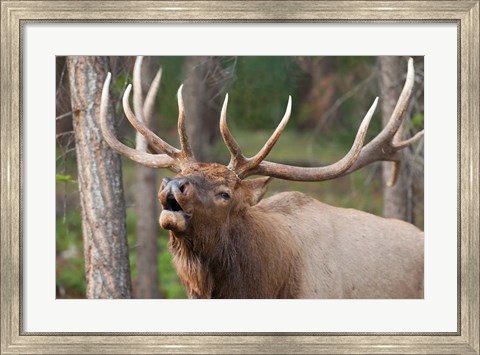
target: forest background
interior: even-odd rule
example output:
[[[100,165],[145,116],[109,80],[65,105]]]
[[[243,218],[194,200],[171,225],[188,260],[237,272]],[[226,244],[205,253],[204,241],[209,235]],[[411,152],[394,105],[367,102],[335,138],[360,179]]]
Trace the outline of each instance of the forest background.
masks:
[[[349,150],[362,119],[377,95],[381,101],[368,132],[367,142],[380,131],[391,102],[397,100],[406,78],[407,57],[180,57],[148,57],[144,59],[142,77],[146,92],[158,69],[162,67],[162,76],[153,114],[152,130],[171,144],[178,144],[176,128],[178,112],[176,91],[183,82],[187,127],[197,161],[228,163],[229,155],[220,136],[218,125],[220,110],[225,94],[229,93],[228,121],[233,133],[247,155],[255,154],[271,134],[283,115],[288,95],[292,95],[292,115],[287,127],[267,160],[303,166],[322,166],[338,160]],[[86,298],[86,283],[84,245],[78,178],[74,117],[76,109],[72,109],[71,71],[66,57],[57,57],[56,65],[56,298]],[[156,194],[162,178],[173,174],[166,170],[140,169],[132,162],[122,158],[122,179],[124,191],[128,253],[132,289],[131,298],[186,298],[185,293],[172,265],[171,257],[167,249],[168,233],[158,226],[159,205]],[[374,214],[401,218],[423,228],[423,142],[406,149],[401,176],[395,188],[401,191],[392,197],[391,188],[384,187],[387,177],[382,172],[382,163],[373,164],[350,175],[331,181],[309,183],[274,180],[266,197],[281,191],[301,191],[323,202],[337,206],[360,209]],[[131,82],[135,57],[108,57],[107,62],[112,75],[112,98],[115,108],[115,125],[122,143],[135,147],[135,133],[123,113],[121,98],[127,86]],[[415,57],[415,85],[404,128],[404,136],[408,138],[423,128],[423,57]],[[152,202],[148,210],[139,205],[146,199]],[[148,222],[142,221],[148,214],[153,216]]]

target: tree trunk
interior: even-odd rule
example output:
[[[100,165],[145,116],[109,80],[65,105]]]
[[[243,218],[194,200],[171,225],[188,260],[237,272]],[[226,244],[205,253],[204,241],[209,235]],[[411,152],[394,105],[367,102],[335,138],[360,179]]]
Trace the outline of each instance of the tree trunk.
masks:
[[[149,298],[160,298],[158,274],[158,249],[157,245],[159,216],[156,205],[157,191],[155,170],[136,163],[136,179],[135,200],[136,222],[137,258],[137,284],[134,290],[135,297],[144,299]],[[145,57],[144,60],[142,86],[153,81],[155,74]],[[144,136],[137,132],[136,137],[136,149],[146,151],[148,145]],[[146,126],[152,129],[152,113],[148,118],[143,114]],[[148,84],[143,92],[148,91]]]
[[[158,230],[158,220],[159,216],[155,202],[157,191],[155,175],[153,169],[138,165],[136,166],[136,185],[135,207],[137,220],[136,228],[137,250],[137,286],[135,292],[135,298],[160,298],[158,279],[158,250],[157,246]]]
[[[125,207],[123,193],[121,163],[119,156],[111,150],[103,139],[98,123],[101,89],[106,76],[107,60],[103,57],[72,56],[67,58],[74,126],[82,220],[87,289],[86,294],[87,298],[131,298],[131,283],[126,230]],[[113,107],[109,106],[109,119],[113,121]]]
[[[221,93],[225,78],[221,65],[219,57],[187,57],[185,64],[187,75],[187,79],[184,88],[185,104],[185,108],[187,123],[187,131],[192,149],[197,161],[206,162],[211,162],[213,158],[212,148],[219,135],[218,125],[222,101]]]
[[[335,121],[335,112],[330,111],[335,100],[335,96],[337,91],[336,78],[336,63],[335,58],[326,56],[322,57],[298,56],[296,61],[300,68],[308,75],[309,79],[305,86],[306,90],[302,95],[301,101],[300,105],[307,107],[308,117],[298,123],[300,130],[310,129],[315,128],[316,132],[321,131],[328,127],[331,123]]]
[[[394,172],[394,164],[390,162],[383,162],[383,175],[384,187],[383,191],[384,209],[383,213],[386,218],[395,218],[407,221],[413,224],[412,180],[407,159],[403,150],[399,167],[398,177],[394,186],[390,187],[386,184],[392,180]],[[379,58],[380,70],[380,89],[382,100],[382,122],[385,127],[394,109],[401,92],[405,78],[405,66],[402,57],[397,57],[384,56]],[[398,131],[397,136],[401,138],[404,132],[404,128],[408,120],[406,119]]]

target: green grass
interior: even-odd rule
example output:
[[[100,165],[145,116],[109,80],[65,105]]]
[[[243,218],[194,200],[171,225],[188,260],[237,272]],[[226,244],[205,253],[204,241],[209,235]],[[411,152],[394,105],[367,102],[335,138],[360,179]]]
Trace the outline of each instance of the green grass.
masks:
[[[56,247],[57,259],[56,278],[57,298],[84,298],[86,286],[85,282],[81,218],[79,210],[71,210],[63,217],[57,219],[56,228]],[[166,298],[186,298],[186,294],[177,276],[172,263],[172,258],[167,249],[168,233],[162,229],[158,238],[159,262],[158,267],[160,278],[160,285],[161,293]],[[135,281],[137,274],[136,262],[137,254],[135,246],[136,242],[135,234],[136,222],[136,218],[133,209],[130,207],[127,211],[127,236],[129,247],[129,257],[132,280]]]
[[[56,281],[57,295],[60,297],[82,297],[85,293],[84,265],[81,229],[81,219],[79,210],[72,210],[67,214],[58,219],[56,225],[56,252],[57,256]]]

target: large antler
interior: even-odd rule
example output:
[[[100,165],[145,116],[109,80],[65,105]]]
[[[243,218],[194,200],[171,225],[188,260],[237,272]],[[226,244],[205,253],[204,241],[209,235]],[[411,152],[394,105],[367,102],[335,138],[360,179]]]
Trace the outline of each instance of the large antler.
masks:
[[[411,57],[408,62],[407,77],[401,93],[393,112],[388,122],[380,133],[370,142],[363,148],[361,154],[357,160],[346,173],[347,174],[363,167],[375,161],[391,161],[395,163],[393,179],[388,185],[394,185],[398,172],[401,156],[399,151],[417,141],[425,134],[423,129],[410,138],[402,141],[397,133],[403,122],[403,119],[408,108],[409,101],[411,96],[414,82],[414,67],[413,60]]]
[[[151,127],[152,115],[155,102],[155,98],[158,92],[162,73],[162,69],[160,67],[156,75],[151,84],[144,101],[142,93],[142,69],[143,57],[139,55],[136,59],[133,72],[133,101],[134,113],[139,120],[144,123],[146,127]],[[136,131],[136,149],[138,150],[147,151],[148,145],[147,141],[140,132]]]
[[[243,155],[239,146],[227,127],[226,114],[228,99],[227,95],[221,112],[220,129],[226,145],[231,153],[230,168],[242,179],[251,175],[265,175],[288,180],[305,181],[324,181],[348,174],[375,161],[396,161],[397,169],[400,158],[399,151],[418,140],[423,134],[423,130],[408,140],[400,141],[396,134],[402,123],[404,115],[407,109],[413,86],[414,78],[413,61],[410,57],[408,65],[407,79],[394,111],[389,121],[380,134],[364,147],[363,145],[369,123],[377,105],[378,99],[377,97],[362,121],[353,144],[349,152],[339,161],[330,165],[322,167],[300,167],[276,163],[263,160],[268,154],[284,129],[289,118],[291,109],[291,98],[289,98],[286,112],[278,127],[258,154],[251,158],[247,158]]]
[[[141,85],[141,69],[142,57],[137,57],[134,70],[134,83],[135,87],[134,100],[135,115],[132,111],[129,102],[132,85],[128,85],[123,96],[123,105],[125,114],[127,118],[137,131],[145,138],[147,143],[159,154],[150,154],[146,152],[146,145],[141,145],[137,147],[140,149],[133,149],[120,142],[116,137],[107,119],[107,111],[109,99],[109,89],[111,77],[110,73],[107,75],[102,92],[100,111],[100,125],[105,139],[112,149],[124,156],[136,162],[149,167],[156,168],[168,168],[174,171],[180,171],[187,165],[195,161],[188,140],[185,127],[185,117],[182,93],[182,85],[177,92],[179,110],[178,127],[180,138],[181,150],[170,145],[159,137],[148,128],[145,119],[151,116],[153,108],[154,98],[158,90],[161,73],[160,70],[150,86],[144,105],[142,102]]]

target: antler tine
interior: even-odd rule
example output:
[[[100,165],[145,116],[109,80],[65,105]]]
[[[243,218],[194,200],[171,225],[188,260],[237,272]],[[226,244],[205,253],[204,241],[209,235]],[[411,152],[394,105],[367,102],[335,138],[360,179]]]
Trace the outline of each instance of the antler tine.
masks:
[[[245,163],[246,159],[242,154],[241,149],[239,145],[231,133],[228,127],[227,122],[227,115],[228,97],[229,97],[227,92],[222,108],[220,119],[220,131],[223,139],[227,147],[231,154],[231,159],[228,166],[230,169],[234,170],[240,165]]]
[[[269,153],[285,128],[290,117],[291,111],[291,95],[289,98],[285,114],[274,132],[259,152],[253,158],[247,158],[242,154],[240,146],[231,133],[227,125],[226,114],[228,103],[228,94],[226,94],[225,100],[221,110],[220,125],[220,130],[225,143],[231,154],[231,159],[228,167],[236,173],[239,178],[242,178],[248,175],[248,172],[258,166]]]
[[[260,164],[266,157],[270,152],[279,138],[281,134],[285,128],[289,120],[291,114],[291,110],[292,102],[291,96],[289,96],[288,101],[287,107],[284,115],[281,121],[274,132],[269,139],[262,148],[255,156],[248,160],[248,164],[246,165],[245,169],[249,170],[254,168]],[[239,172],[240,177],[244,172]]]
[[[151,118],[151,112],[153,111],[154,99],[159,87],[161,73],[160,69],[151,84],[151,85],[144,103],[143,103],[141,83],[141,71],[143,56],[138,56],[135,62],[133,75],[134,95],[133,101],[135,114],[132,114],[128,101],[130,86],[126,89],[123,102],[125,114],[137,131],[137,142],[141,143],[139,148],[146,151],[148,141],[157,152],[163,152],[184,164],[195,161],[192,150],[189,143],[185,125],[185,113],[182,94],[182,89],[183,85],[181,85],[177,93],[179,110],[178,125],[178,129],[181,146],[181,151],[175,148],[164,141],[148,129],[148,124]]]
[[[134,112],[137,117],[141,122],[145,122],[143,111],[143,104],[141,76],[142,68],[143,56],[137,56],[135,62],[133,72],[133,89],[134,87],[133,100]]]
[[[151,84],[144,101],[143,108],[144,116],[146,121],[149,122],[151,121],[155,102],[155,99],[158,92],[162,75],[162,68],[160,68],[157,72],[157,73]]]
[[[424,130],[417,132],[415,135],[410,138],[398,143],[394,143],[393,146],[398,149],[402,149],[416,142],[421,138],[424,136]]]
[[[422,137],[424,133],[423,129],[414,136],[406,140],[399,142],[400,138],[397,133],[401,125],[408,106],[413,89],[414,79],[414,70],[413,59],[409,57],[406,80],[403,88],[394,110],[389,121],[379,135],[377,136],[363,148],[360,156],[355,163],[346,173],[349,173],[371,163],[371,162],[381,160],[399,162],[400,158],[399,151],[404,148],[414,143]],[[387,185],[392,186],[395,182],[395,178],[398,174],[397,170],[401,164],[394,164],[393,178]]]
[[[179,88],[177,94],[179,114],[178,119],[178,130],[182,153],[184,158],[188,161],[195,161],[194,155],[190,145],[186,129],[185,122],[185,112],[182,92],[183,84]]]
[[[135,115],[139,121],[144,123],[147,128],[151,123],[145,119],[147,118],[144,115],[143,105],[142,86],[142,68],[143,56],[137,56],[134,66],[133,75],[133,106]],[[136,131],[136,147],[138,150],[147,151],[147,141],[139,131]]]
[[[143,103],[142,86],[142,68],[143,56],[137,56],[134,67],[133,74],[133,82],[134,94],[133,98],[134,108],[134,112],[138,119],[143,122],[148,126],[151,122],[154,105],[156,96],[158,92],[161,78],[162,74],[162,67],[157,71],[156,75],[151,83],[144,101]]]
[[[101,97],[99,119],[103,136],[108,145],[119,154],[140,164],[153,168],[160,168],[164,167],[175,171],[179,170],[175,160],[165,154],[155,155],[148,154],[144,152],[133,149],[120,142],[116,137],[108,121],[109,91],[111,78],[111,74],[108,73],[103,86]]]
[[[413,59],[409,57],[406,79],[405,83],[399,98],[390,119],[383,129],[380,134],[373,139],[369,144],[373,145],[379,142],[383,141],[387,139],[393,139],[395,135],[399,129],[403,121],[403,117],[408,107],[409,101],[413,90],[414,78],[414,70]]]
[[[151,145],[160,151],[165,153],[169,156],[177,160],[181,160],[182,156],[181,151],[175,148],[164,141],[154,133],[147,128],[144,123],[139,121],[139,119],[135,116],[130,107],[129,99],[132,86],[133,85],[129,84],[126,89],[123,97],[123,101],[124,111],[127,118],[137,131],[141,133]]]
[[[245,158],[242,154],[239,145],[231,134],[226,123],[226,112],[228,101],[228,96],[227,94],[222,110],[220,124],[220,129],[225,142],[232,156],[229,167],[236,172],[237,176],[242,179],[248,176],[256,174],[265,175],[291,180],[314,181],[326,180],[342,174],[350,168],[355,162],[361,151],[365,139],[369,124],[372,118],[378,102],[378,96],[362,121],[353,144],[348,153],[339,161],[326,167],[312,168],[308,168],[296,167],[264,161],[263,160],[271,150],[286,126],[291,114],[291,95],[289,98],[286,111],[280,123],[272,135],[260,151],[252,158]]]
[[[143,101],[142,88],[142,72],[143,56],[137,56],[134,67],[133,74],[133,85],[134,91],[133,96],[134,112],[137,118],[147,127],[151,126],[152,116],[156,95],[158,92],[162,70],[160,68],[150,86],[144,103]],[[136,148],[143,151],[147,151],[148,144],[145,137],[138,131],[136,131]],[[157,148],[152,146],[157,153],[162,153],[162,151]]]
[[[408,65],[408,72],[405,84],[396,106],[389,122],[379,135],[364,147],[362,147],[366,134],[368,126],[378,102],[377,97],[363,120],[351,149],[341,160],[328,166],[322,167],[309,168],[293,166],[263,161],[256,167],[243,173],[242,178],[254,174],[263,175],[280,178],[288,180],[307,181],[321,181],[331,179],[348,174],[375,161],[391,161],[395,162],[395,169],[398,169],[400,160],[400,150],[412,144],[423,136],[423,131],[418,133],[413,137],[401,142],[397,134],[408,106],[413,87],[414,75],[413,60],[410,59]],[[394,171],[393,177],[397,176],[397,171]]]
[[[363,119],[351,148],[347,154],[340,161],[324,167],[314,167],[310,168],[293,166],[275,163],[267,161],[263,161],[255,168],[245,174],[245,176],[256,174],[270,176],[288,180],[305,181],[322,181],[332,179],[345,173],[355,162],[361,152],[368,128],[378,103],[378,96]]]

